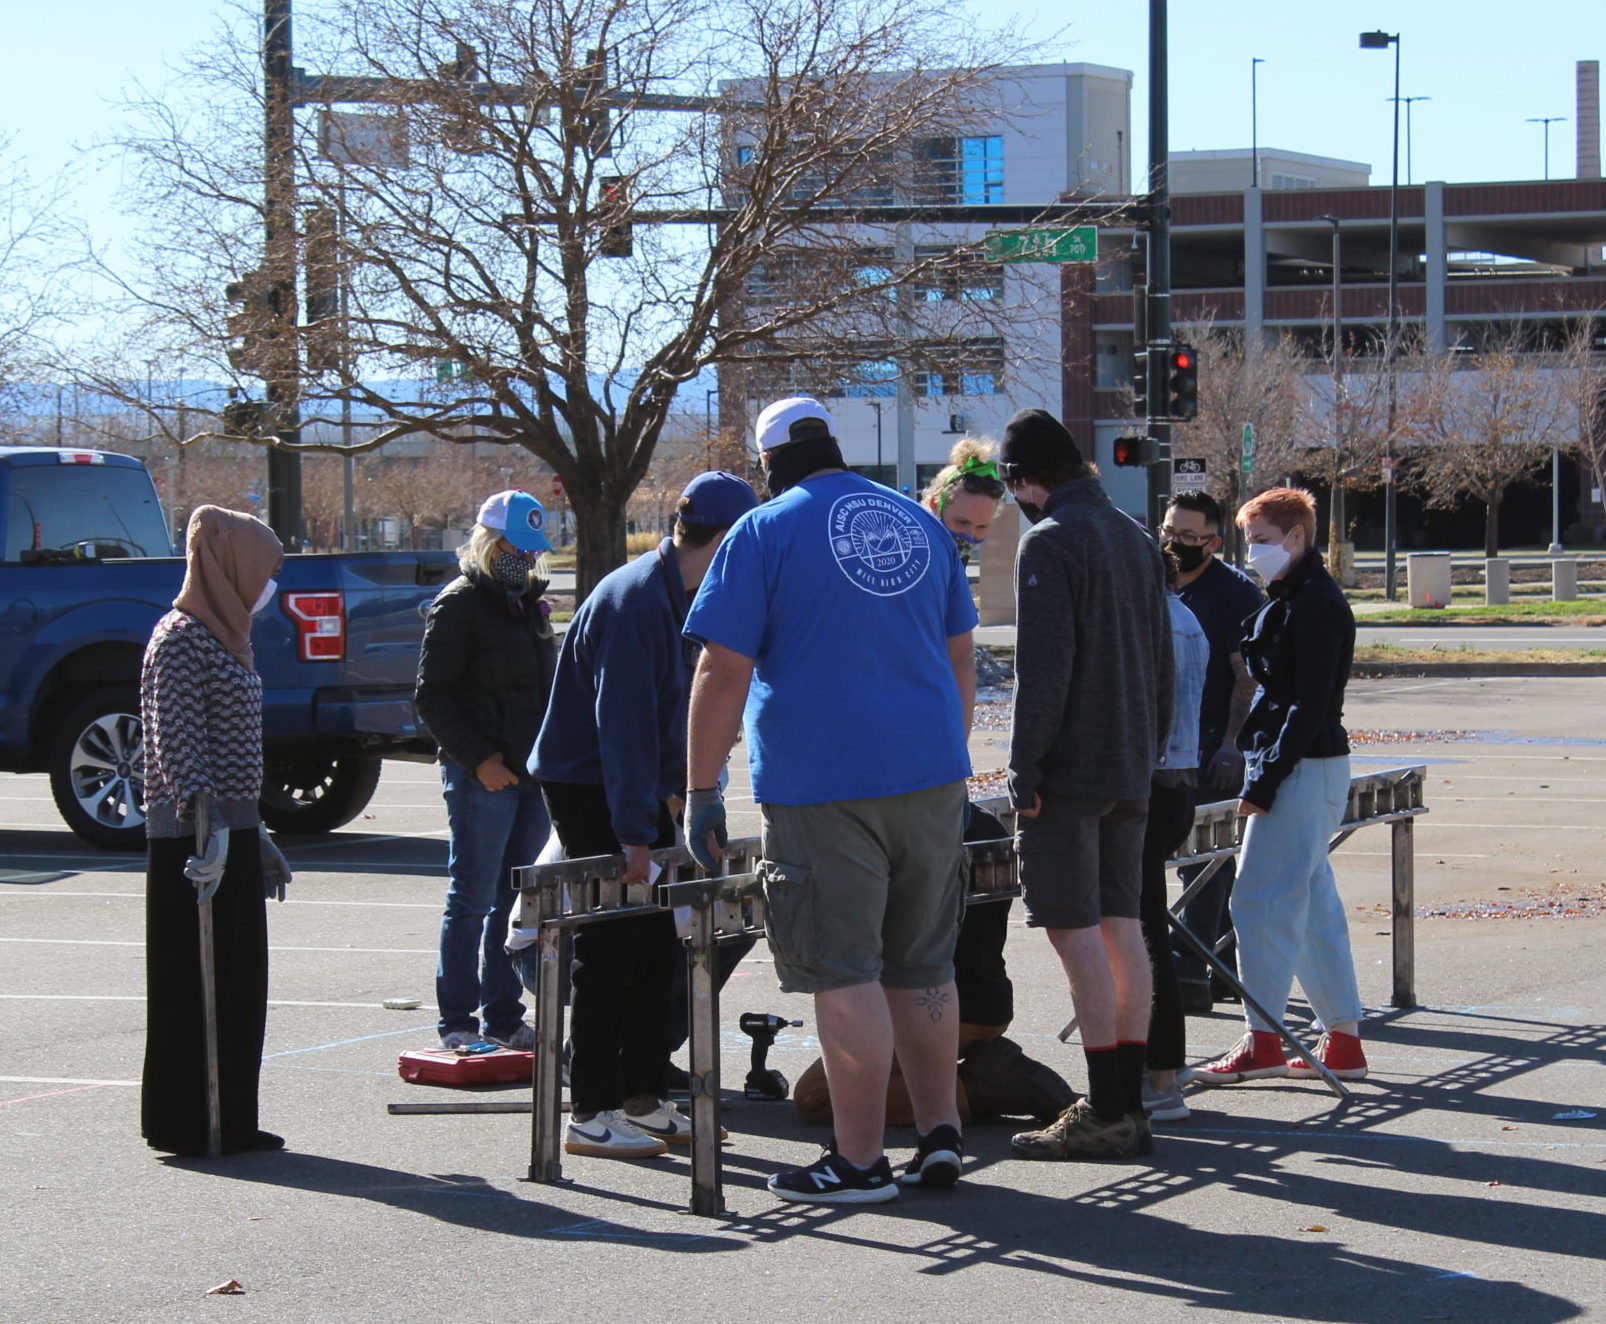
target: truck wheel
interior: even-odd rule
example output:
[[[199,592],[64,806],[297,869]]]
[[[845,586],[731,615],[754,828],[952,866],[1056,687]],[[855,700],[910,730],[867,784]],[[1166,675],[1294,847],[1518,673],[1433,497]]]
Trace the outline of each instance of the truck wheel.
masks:
[[[137,689],[130,687],[110,687],[92,692],[70,705],[61,718],[47,759],[52,796],[66,824],[80,838],[93,845],[111,850],[142,851],[145,840],[143,745]]]
[[[310,756],[297,758],[267,760],[264,767],[264,787],[259,806],[264,824],[273,831],[294,834],[315,834],[331,832],[356,818],[371,800],[380,778],[380,758],[356,756],[334,759]]]

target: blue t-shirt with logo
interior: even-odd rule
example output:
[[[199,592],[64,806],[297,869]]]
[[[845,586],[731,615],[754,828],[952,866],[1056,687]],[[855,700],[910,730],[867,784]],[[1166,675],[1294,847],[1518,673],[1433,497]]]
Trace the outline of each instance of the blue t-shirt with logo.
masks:
[[[840,473],[812,477],[741,517],[720,546],[689,611],[685,632],[756,661],[744,719],[755,799],[762,803],[801,805],[903,794],[963,779],[970,773],[961,705],[946,640],[973,630],[978,616],[952,538],[934,517],[901,495],[855,474]]]

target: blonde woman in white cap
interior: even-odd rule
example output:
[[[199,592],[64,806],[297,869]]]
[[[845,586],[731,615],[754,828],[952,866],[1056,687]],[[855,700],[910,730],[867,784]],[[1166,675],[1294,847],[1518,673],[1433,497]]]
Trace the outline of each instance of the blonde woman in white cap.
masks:
[[[436,987],[441,1045],[456,1049],[483,1039],[518,1049],[533,1047],[533,1030],[523,1021],[522,984],[503,948],[513,897],[510,869],[534,861],[551,828],[538,782],[525,769],[545,709],[557,653],[540,557],[552,549],[544,533],[544,509],[529,493],[509,489],[484,501],[469,540],[459,551],[460,576],[440,592],[428,611],[415,698],[418,713],[437,743],[450,829],[446,907],[441,924]]]

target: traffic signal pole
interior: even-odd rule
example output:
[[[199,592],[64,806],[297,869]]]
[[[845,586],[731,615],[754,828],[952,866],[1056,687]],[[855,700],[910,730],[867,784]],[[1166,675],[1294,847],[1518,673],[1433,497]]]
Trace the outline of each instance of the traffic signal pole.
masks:
[[[271,367],[267,375],[267,398],[272,408],[273,424],[278,443],[267,450],[267,522],[289,552],[303,548],[301,458],[295,447],[300,441],[300,359],[298,339],[297,261],[295,223],[294,109],[291,98],[292,65],[291,0],[265,0],[263,39],[265,130],[264,210],[265,232],[263,272],[271,288],[281,292],[276,315],[285,321],[278,329]]]
[[[1166,0],[1150,0],[1149,97],[1149,226],[1147,248],[1147,345],[1169,347],[1172,339],[1170,222],[1168,164],[1168,57]],[[1146,353],[1147,380],[1145,433],[1156,442],[1156,454],[1146,467],[1147,489],[1146,514],[1149,529],[1157,534],[1170,498],[1173,477],[1170,424],[1162,419],[1167,409],[1167,355]]]

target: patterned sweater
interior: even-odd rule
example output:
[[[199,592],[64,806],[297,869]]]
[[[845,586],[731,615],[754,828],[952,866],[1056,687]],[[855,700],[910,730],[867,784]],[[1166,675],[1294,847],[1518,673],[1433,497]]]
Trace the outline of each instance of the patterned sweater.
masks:
[[[258,803],[262,785],[261,678],[224,648],[197,619],[175,608],[157,623],[142,660],[141,709],[147,826],[150,838],[189,836],[194,831],[192,808],[195,795],[205,793],[214,800],[213,824],[233,828],[255,828],[260,822]]]

